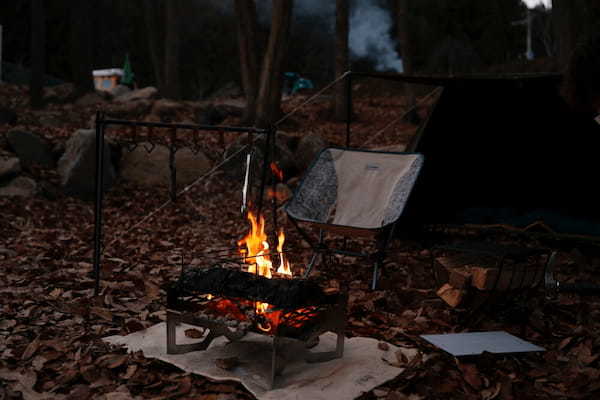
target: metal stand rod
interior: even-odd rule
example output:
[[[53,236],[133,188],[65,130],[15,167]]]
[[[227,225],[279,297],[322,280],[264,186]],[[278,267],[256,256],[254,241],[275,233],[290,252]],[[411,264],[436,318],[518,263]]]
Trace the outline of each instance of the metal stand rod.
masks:
[[[100,268],[102,248],[102,225],[103,191],[104,154],[104,126],[103,122],[104,116],[101,112],[97,112],[95,125],[96,131],[96,178],[95,201],[94,244],[94,258],[93,263],[95,284],[94,289],[95,296],[99,296],[100,286]]]
[[[350,72],[346,79],[347,87],[346,85],[347,95],[347,113],[346,118],[347,116],[346,123],[346,147],[350,147],[350,140],[352,113],[352,101],[353,103],[352,96],[352,73]]]
[[[176,167],[176,158],[177,146],[176,142],[177,138],[177,128],[172,128],[170,135],[169,158],[170,180],[170,197],[173,202],[175,202],[177,198],[177,190]]]

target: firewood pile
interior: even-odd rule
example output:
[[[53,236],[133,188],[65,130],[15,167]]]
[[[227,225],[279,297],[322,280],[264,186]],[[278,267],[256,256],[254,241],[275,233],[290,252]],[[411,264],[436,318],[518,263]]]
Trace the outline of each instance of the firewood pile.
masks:
[[[511,293],[535,288],[543,281],[544,275],[545,259],[538,250],[521,252],[521,254],[508,254],[500,252],[496,254],[478,252],[470,253],[462,250],[452,251],[433,255],[432,264],[438,278],[438,286],[437,295],[452,308],[467,307],[483,297],[489,296],[492,292],[505,293]]]

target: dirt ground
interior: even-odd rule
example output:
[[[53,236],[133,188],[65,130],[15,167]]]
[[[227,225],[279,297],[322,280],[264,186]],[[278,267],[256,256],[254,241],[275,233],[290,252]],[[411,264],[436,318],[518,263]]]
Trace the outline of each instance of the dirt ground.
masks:
[[[93,297],[92,263],[94,216],[92,203],[61,195],[60,191],[46,190],[32,198],[0,198],[0,399],[115,399],[138,398],[167,399],[248,399],[252,396],[241,385],[212,382],[159,361],[144,358],[140,353],[128,354],[101,341],[104,336],[134,332],[164,320],[166,296],[164,289],[180,272],[182,255],[185,265],[209,265],[219,261],[215,254],[229,254],[237,250],[237,242],[249,229],[239,212],[239,184],[219,173],[192,188],[174,204],[170,204],[133,230],[128,229],[167,201],[167,187],[143,189],[121,181],[105,196],[103,269],[100,296]],[[311,276],[328,286],[349,286],[349,295],[347,336],[370,336],[401,346],[419,347],[419,357],[407,363],[401,376],[364,395],[360,399],[593,399],[600,395],[600,302],[598,297],[563,294],[550,300],[541,288],[521,293],[504,293],[476,315],[469,306],[452,309],[436,296],[437,287],[430,266],[431,241],[416,239],[395,240],[381,279],[381,290],[369,291],[371,268],[359,259],[334,257]],[[533,235],[475,229],[451,231],[436,240],[450,241],[471,240],[539,247],[558,251],[557,275],[559,279],[596,281],[600,258],[594,245],[543,240]],[[406,143],[416,127],[403,122],[377,133],[403,112],[405,101],[403,97],[357,87],[356,107],[357,121],[353,126],[353,145],[360,146],[369,140],[371,148]],[[547,352],[512,355],[485,354],[468,358],[455,358],[419,338],[423,334],[489,330],[503,330],[545,348]],[[86,125],[96,109],[92,106],[50,105],[47,111],[56,112],[60,123],[55,126],[40,125],[40,114],[27,108],[24,88],[2,86],[3,105],[17,110],[21,127],[37,132],[55,144],[63,143],[75,129]],[[298,111],[281,129],[296,134],[318,130],[332,143],[343,144],[346,125],[328,120],[329,99],[323,99]],[[278,220],[288,234],[286,245],[293,265],[300,271],[311,253],[279,209]],[[59,178],[54,170],[30,167],[24,173],[55,188]],[[0,149],[5,155],[10,153],[3,135],[12,127],[0,124]],[[284,107],[288,112],[301,103],[306,96],[288,99]],[[368,243],[358,240],[349,245],[365,249]]]

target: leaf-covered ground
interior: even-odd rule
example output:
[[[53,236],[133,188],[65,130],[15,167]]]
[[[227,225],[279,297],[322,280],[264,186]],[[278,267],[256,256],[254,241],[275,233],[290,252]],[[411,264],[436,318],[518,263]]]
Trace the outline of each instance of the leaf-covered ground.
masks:
[[[0,399],[117,399],[140,398],[165,399],[248,399],[253,398],[240,384],[216,383],[155,360],[106,345],[101,339],[106,336],[132,333],[165,319],[165,284],[176,278],[182,263],[208,266],[218,252],[234,253],[248,226],[239,213],[240,184],[219,173],[195,186],[175,204],[168,205],[132,231],[128,229],[167,201],[167,188],[142,189],[121,181],[106,195],[103,267],[100,297],[93,296],[92,264],[93,204],[65,196],[56,190],[43,190],[34,199],[0,198]],[[409,359],[398,353],[398,365],[405,368],[398,378],[361,397],[365,399],[559,399],[564,398],[593,399],[600,395],[600,303],[597,297],[562,295],[555,299],[547,299],[542,289],[490,302],[492,306],[468,321],[469,308],[451,310],[434,294],[437,288],[430,269],[429,244],[418,240],[395,240],[382,280],[381,291],[369,291],[371,268],[355,258],[331,258],[326,268],[318,268],[313,276],[328,286],[349,285],[347,336],[370,336],[399,346],[419,349],[418,355]],[[513,355],[486,355],[457,359],[419,339],[420,334],[466,331],[505,330],[547,349],[545,353]],[[415,128],[404,124],[383,135],[374,135],[402,112],[402,100],[367,91],[354,110],[360,117],[355,129],[357,145],[371,139],[373,147],[405,142]],[[95,108],[49,105],[60,121],[52,127],[40,124],[39,114],[27,109],[24,89],[3,85],[3,105],[17,109],[22,126],[43,135],[55,144],[63,143],[75,128],[86,126]],[[559,251],[558,278],[598,281],[596,274],[600,261],[594,248],[552,243],[550,247]],[[293,134],[317,129],[331,141],[342,143],[346,126],[326,120],[328,101],[302,108],[283,128]],[[279,210],[279,221],[288,231],[287,247],[294,266],[304,265],[311,254]],[[468,237],[524,245],[549,246],[527,235],[518,237],[503,233],[483,234],[475,229]],[[59,182],[55,171],[31,167],[24,172],[52,188]],[[10,153],[3,137],[9,127],[0,125],[0,149]],[[288,111],[303,100],[300,96],[287,102]],[[460,231],[446,236],[446,240],[461,240]],[[358,240],[352,246],[367,246]]]

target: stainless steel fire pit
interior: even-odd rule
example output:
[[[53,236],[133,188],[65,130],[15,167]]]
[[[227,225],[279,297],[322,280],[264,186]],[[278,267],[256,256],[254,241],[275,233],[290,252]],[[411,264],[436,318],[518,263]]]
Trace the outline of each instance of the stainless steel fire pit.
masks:
[[[337,333],[337,345],[332,351],[316,352],[307,351],[306,362],[324,362],[343,356],[346,316],[347,294],[342,291],[328,291],[321,288],[315,283],[306,279],[286,279],[275,276],[270,279],[243,271],[240,266],[221,266],[206,269],[190,268],[183,271],[178,281],[169,288],[167,303],[167,354],[177,354],[206,350],[215,338],[223,336],[232,341],[241,340],[249,331],[272,337],[272,355],[270,379],[271,389],[275,386],[276,376],[282,372],[285,366],[284,340],[290,339],[303,342],[308,349],[318,343],[318,337],[325,332]],[[205,336],[201,342],[193,344],[177,344],[175,335],[176,325],[182,322],[204,328]],[[261,312],[258,305],[267,303],[269,307],[266,312]]]

